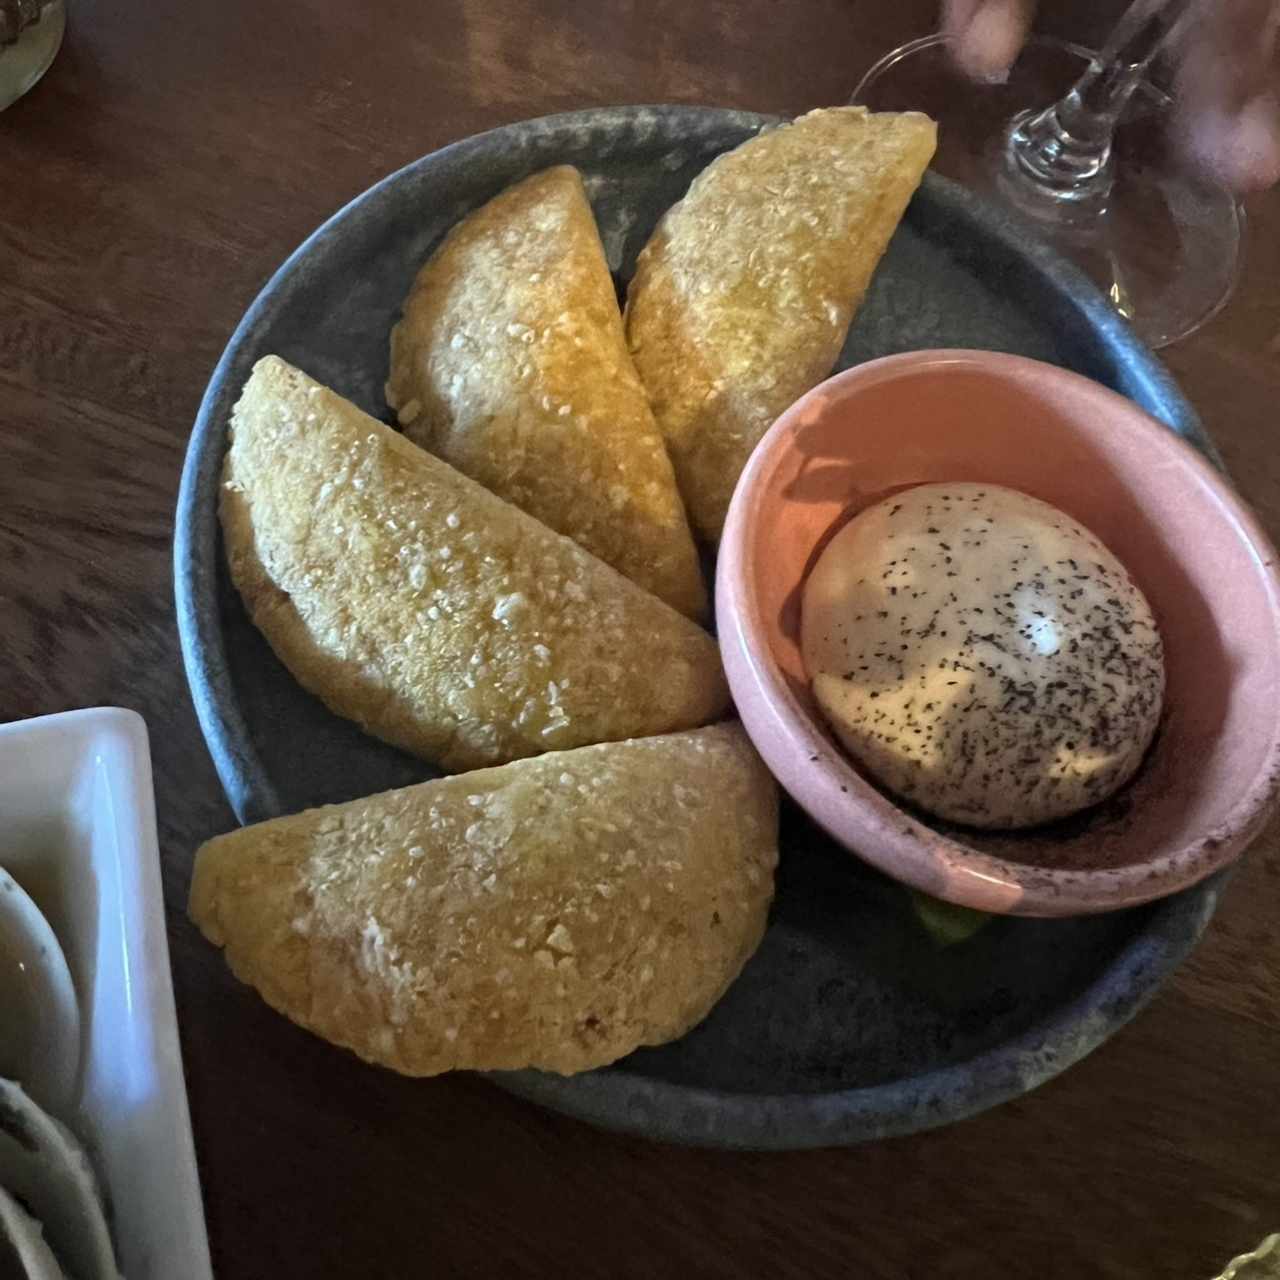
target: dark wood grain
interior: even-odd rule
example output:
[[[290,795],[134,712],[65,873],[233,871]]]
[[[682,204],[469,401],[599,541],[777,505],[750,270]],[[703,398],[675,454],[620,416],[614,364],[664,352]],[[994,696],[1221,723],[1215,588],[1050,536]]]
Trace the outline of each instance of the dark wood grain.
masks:
[[[498,123],[571,107],[618,102],[705,102],[784,112],[842,100],[874,56],[932,25],[933,0],[598,0],[387,0],[358,4],[332,0],[77,0],[64,50],[43,85],[0,118],[0,720],[110,702],[140,709],[151,729],[177,1001],[215,1265],[220,1278],[469,1276],[1088,1277],[1197,1278],[1280,1225],[1280,830],[1267,832],[1236,877],[1206,943],[1144,1017],[1082,1065],[1031,1097],[945,1131],[848,1151],[752,1157],[674,1149],[612,1137],[532,1108],[471,1077],[413,1083],[370,1068],[291,1027],[235,981],[183,914],[192,848],[231,823],[185,692],[172,614],[169,535],[183,448],[206,379],[237,318],[275,265],[327,214],[388,171],[446,142]],[[1250,264],[1238,298],[1220,319],[1168,357],[1274,535],[1280,526],[1280,195],[1253,201]],[[1070,29],[1096,36],[1103,4],[1072,12]]]

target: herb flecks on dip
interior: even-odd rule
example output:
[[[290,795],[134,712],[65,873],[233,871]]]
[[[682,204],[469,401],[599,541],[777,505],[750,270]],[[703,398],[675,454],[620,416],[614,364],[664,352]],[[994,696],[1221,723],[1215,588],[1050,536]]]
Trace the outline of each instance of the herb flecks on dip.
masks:
[[[1164,669],[1161,639],[1150,606],[1121,563],[1095,536],[1062,511],[1019,492],[994,485],[936,483],[905,490],[859,513],[827,544],[804,585],[802,606],[802,651],[817,703],[844,747],[883,787],[941,818],[982,828],[1022,828],[1064,817],[1110,797],[1132,777],[1153,737],[1163,707]]]

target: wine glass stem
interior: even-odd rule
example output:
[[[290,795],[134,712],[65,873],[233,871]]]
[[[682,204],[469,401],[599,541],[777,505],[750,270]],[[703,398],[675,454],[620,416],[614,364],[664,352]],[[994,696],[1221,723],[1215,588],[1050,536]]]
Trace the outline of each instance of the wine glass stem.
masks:
[[[1063,98],[1044,109],[1022,112],[1011,121],[1006,134],[1005,157],[1007,171],[1033,191],[1056,202],[1105,202],[1112,180],[1112,139],[1116,125],[1156,54],[1184,31],[1197,5],[1197,0],[1132,0],[1105,46]]]

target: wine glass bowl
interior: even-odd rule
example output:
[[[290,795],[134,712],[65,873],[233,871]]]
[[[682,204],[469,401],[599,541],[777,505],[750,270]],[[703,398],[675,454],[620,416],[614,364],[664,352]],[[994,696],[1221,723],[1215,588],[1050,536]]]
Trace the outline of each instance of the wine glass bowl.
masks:
[[[921,110],[940,123],[936,171],[1013,208],[1035,225],[1041,235],[1086,272],[1153,348],[1183,339],[1207,322],[1229,300],[1238,276],[1244,214],[1229,191],[1197,180],[1183,168],[1170,141],[1171,98],[1135,66],[1121,66],[1109,80],[1100,54],[1068,41],[1032,36],[1002,81],[976,83],[955,65],[947,35],[936,34],[906,43],[878,60],[855,89],[852,100],[876,110]],[[1094,92],[1101,79],[1102,89],[1122,99],[1112,116],[1086,102],[1072,115],[1073,89]]]

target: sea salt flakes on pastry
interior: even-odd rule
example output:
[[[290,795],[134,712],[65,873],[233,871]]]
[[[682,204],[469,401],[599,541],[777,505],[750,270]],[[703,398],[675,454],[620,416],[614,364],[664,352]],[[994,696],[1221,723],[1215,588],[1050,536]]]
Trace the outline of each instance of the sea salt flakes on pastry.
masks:
[[[715,160],[693,183],[686,196],[665,215],[642,252],[629,290],[626,317],[628,343],[674,463],[676,476],[696,531],[709,539],[718,539],[738,476],[756,443],[781,412],[830,373],[867,286],[935,150],[934,122],[919,113],[869,113],[861,106],[815,111],[786,126],[765,132]]]
[[[565,1074],[601,1066],[640,1046],[673,1040],[705,1017],[757,947],[765,927],[777,855],[777,788],[737,724],[555,753],[259,824],[209,841],[197,854],[191,893],[191,916],[239,975],[292,1020],[372,1061],[415,1076],[451,1070],[537,1067]]]
[[[220,511],[231,575],[251,616],[295,678],[330,707],[375,735],[452,770],[499,763],[545,751],[695,727],[723,715],[729,700],[715,642],[706,632],[596,558],[274,356],[259,361],[233,413]]]
[[[539,172],[504,191],[456,225],[419,272],[392,334],[387,396],[408,437],[582,546],[680,611],[696,619],[706,612],[706,593],[696,552],[669,458],[626,345],[613,283],[581,176],[568,165]]]

